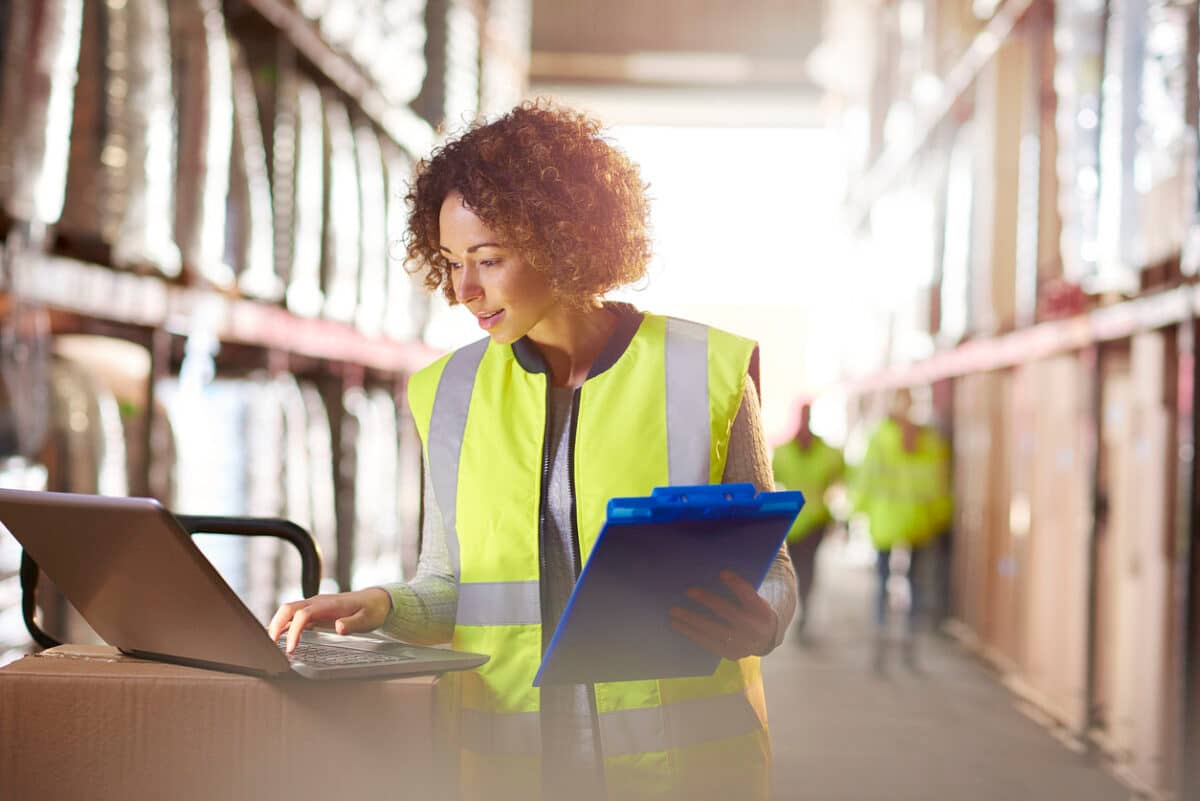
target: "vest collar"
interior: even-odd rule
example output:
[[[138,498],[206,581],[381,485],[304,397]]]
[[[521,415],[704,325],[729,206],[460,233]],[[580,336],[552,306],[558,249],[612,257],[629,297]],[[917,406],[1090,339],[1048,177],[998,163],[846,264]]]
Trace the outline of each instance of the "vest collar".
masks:
[[[640,326],[644,315],[630,304],[618,302],[605,302],[605,308],[617,315],[617,325],[601,352],[593,363],[587,378],[592,378],[611,368],[625,352]],[[549,368],[536,344],[526,336],[511,344],[512,351],[516,361],[526,372],[549,374]]]

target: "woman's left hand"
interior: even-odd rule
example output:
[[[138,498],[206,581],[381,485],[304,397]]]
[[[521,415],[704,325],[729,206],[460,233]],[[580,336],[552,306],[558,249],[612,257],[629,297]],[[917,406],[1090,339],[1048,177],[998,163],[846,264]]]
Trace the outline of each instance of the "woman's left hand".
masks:
[[[762,656],[774,647],[778,623],[776,613],[749,583],[732,571],[722,571],[720,577],[732,592],[734,601],[721,597],[702,588],[694,587],[687,591],[688,598],[711,611],[712,617],[678,606],[670,609],[672,627],[711,652],[727,659],[734,660],[750,656]]]

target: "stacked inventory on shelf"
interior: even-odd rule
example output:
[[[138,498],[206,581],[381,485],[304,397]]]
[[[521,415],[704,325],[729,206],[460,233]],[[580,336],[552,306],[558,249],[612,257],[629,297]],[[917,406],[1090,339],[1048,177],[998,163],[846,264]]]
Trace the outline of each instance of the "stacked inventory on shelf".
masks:
[[[316,87],[292,48],[249,32],[238,38],[249,21],[224,19],[218,0],[170,4],[155,0],[107,4],[57,1],[41,17],[21,3],[5,11],[3,128],[13,133],[0,139],[0,199],[9,220],[49,227],[49,247],[63,255],[284,305],[294,314],[354,323],[364,334],[419,338],[426,313],[423,293],[413,291],[403,264],[403,199],[410,161],[429,141],[420,137],[381,144],[377,124],[333,86]],[[355,38],[375,16],[403,4],[389,3],[364,18],[326,24],[328,18],[346,16],[341,5],[320,17],[322,28],[335,32],[334,43],[361,55],[377,53],[404,39],[392,24],[373,46]],[[414,99],[425,71],[414,68],[389,75],[387,100],[400,104]],[[391,66],[392,56],[367,62],[376,70]],[[401,22],[414,15],[410,8],[395,19]]]
[[[1001,668],[1011,685],[1073,737],[1094,742],[1131,786],[1154,796],[1181,795],[1184,721],[1181,701],[1198,690],[1186,653],[1188,613],[1200,589],[1191,554],[1191,484],[1194,324],[1200,305],[1189,242],[1197,240],[1198,19],[1196,5],[1162,1],[1089,4],[1036,0],[985,2],[906,0],[877,7],[864,3],[836,4],[825,47],[859,69],[828,83],[840,102],[854,173],[844,209],[865,262],[850,267],[896,290],[864,302],[827,341],[844,343],[847,356],[863,351],[855,338],[887,321],[888,340],[876,343],[878,370],[845,375],[839,386],[854,411],[883,405],[857,400],[903,386],[942,386],[934,417],[954,438],[956,514],[952,546],[953,630]]]

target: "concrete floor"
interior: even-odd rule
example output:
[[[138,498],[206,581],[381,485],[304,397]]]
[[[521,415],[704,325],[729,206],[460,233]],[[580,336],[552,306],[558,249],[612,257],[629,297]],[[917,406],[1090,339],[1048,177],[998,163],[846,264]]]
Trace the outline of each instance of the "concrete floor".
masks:
[[[774,758],[774,800],[810,799],[828,801],[1123,801],[1132,795],[1097,763],[1074,751],[1019,710],[1020,703],[985,666],[942,635],[925,635],[921,642],[918,674],[905,668],[895,647],[883,678],[872,672],[873,634],[869,618],[874,582],[873,567],[836,540],[823,544],[810,634],[803,642],[792,636],[763,662]]]

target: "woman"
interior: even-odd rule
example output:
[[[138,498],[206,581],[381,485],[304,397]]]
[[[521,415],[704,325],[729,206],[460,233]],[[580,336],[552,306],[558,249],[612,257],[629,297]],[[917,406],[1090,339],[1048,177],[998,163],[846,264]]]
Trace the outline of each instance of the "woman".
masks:
[[[794,575],[782,549],[760,592],[729,574],[730,600],[696,590],[689,594],[712,614],[673,608],[674,627],[724,659],[713,677],[534,688],[530,682],[602,522],[609,497],[646,495],[656,486],[751,480],[762,491],[773,487],[759,415],[755,343],[702,325],[650,315],[600,297],[645,275],[649,254],[645,191],[636,167],[601,136],[596,123],[574,112],[528,103],[447,143],[419,166],[409,201],[408,259],[424,271],[426,285],[471,311],[488,337],[442,358],[410,379],[408,395],[426,455],[426,518],[418,575],[409,583],[307,599],[281,607],[269,626],[276,639],[289,626],[289,650],[307,625],[332,622],[341,634],[376,629],[412,643],[444,642],[493,656],[482,668],[445,677],[462,797],[495,799],[766,798],[769,752],[758,657],[776,648],[795,610]]]

